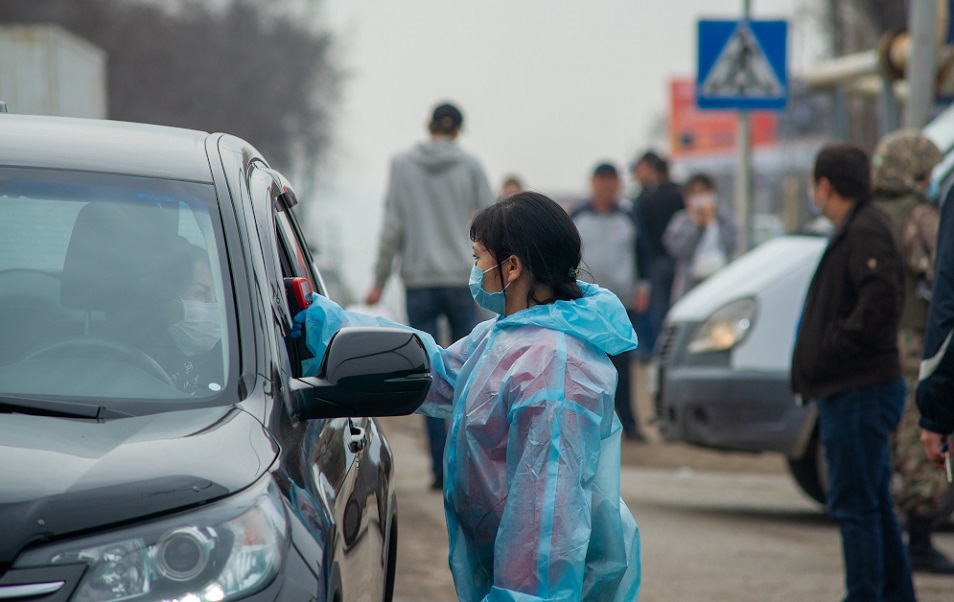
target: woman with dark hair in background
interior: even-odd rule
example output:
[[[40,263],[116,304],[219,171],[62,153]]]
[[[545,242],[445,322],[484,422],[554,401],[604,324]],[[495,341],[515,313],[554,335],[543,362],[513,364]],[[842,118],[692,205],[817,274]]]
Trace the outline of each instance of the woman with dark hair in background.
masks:
[[[622,304],[610,291],[575,280],[581,259],[581,239],[571,219],[559,205],[541,194],[523,191],[477,213],[470,229],[475,261],[469,286],[478,304],[499,316],[478,325],[470,335],[441,350],[429,335],[419,333],[431,357],[434,381],[420,412],[452,420],[445,461],[444,501],[450,541],[450,564],[459,598],[466,602],[486,600],[545,600],[630,601],[637,599],[641,573],[639,534],[634,518],[620,497],[620,444],[622,428],[613,408],[617,373],[608,357],[636,348],[636,337]],[[306,325],[306,342],[317,358],[323,357],[329,339],[341,326],[380,325],[407,328],[382,319],[348,312],[319,296],[295,321]]]

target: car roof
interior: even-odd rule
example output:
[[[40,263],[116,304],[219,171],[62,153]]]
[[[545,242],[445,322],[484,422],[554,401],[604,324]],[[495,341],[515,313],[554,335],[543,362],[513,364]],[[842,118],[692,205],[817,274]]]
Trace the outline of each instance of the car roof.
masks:
[[[0,114],[0,166],[16,166],[101,172],[212,183],[212,176],[205,144],[209,134],[205,132],[161,126],[104,120],[9,114]]]

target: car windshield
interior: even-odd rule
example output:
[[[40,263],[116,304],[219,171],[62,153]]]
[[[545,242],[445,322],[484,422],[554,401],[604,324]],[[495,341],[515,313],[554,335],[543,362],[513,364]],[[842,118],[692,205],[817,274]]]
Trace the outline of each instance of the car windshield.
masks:
[[[156,400],[209,399],[222,394],[229,368],[228,342],[231,305],[228,288],[213,185],[151,178],[38,169],[0,168],[0,398],[73,400],[101,404],[110,400]]]

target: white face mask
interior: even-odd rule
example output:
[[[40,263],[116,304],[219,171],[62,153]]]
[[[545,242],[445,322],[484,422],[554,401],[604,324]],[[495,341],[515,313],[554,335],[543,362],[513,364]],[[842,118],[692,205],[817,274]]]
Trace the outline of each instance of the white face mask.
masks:
[[[699,193],[692,195],[689,199],[690,206],[697,209],[700,209],[715,205],[716,199],[714,194],[709,192],[705,192],[703,193]]]
[[[221,327],[217,303],[209,303],[182,299],[183,319],[171,325],[168,330],[171,337],[181,351],[188,356],[194,356],[210,351],[221,338]]]

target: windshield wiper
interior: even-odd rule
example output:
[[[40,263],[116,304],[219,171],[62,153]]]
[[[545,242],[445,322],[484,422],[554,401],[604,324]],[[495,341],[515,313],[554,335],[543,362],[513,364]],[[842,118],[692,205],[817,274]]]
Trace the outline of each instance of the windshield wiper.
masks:
[[[73,418],[104,419],[126,417],[131,415],[103,406],[45,399],[25,398],[0,396],[0,413],[19,413],[42,416]]]

